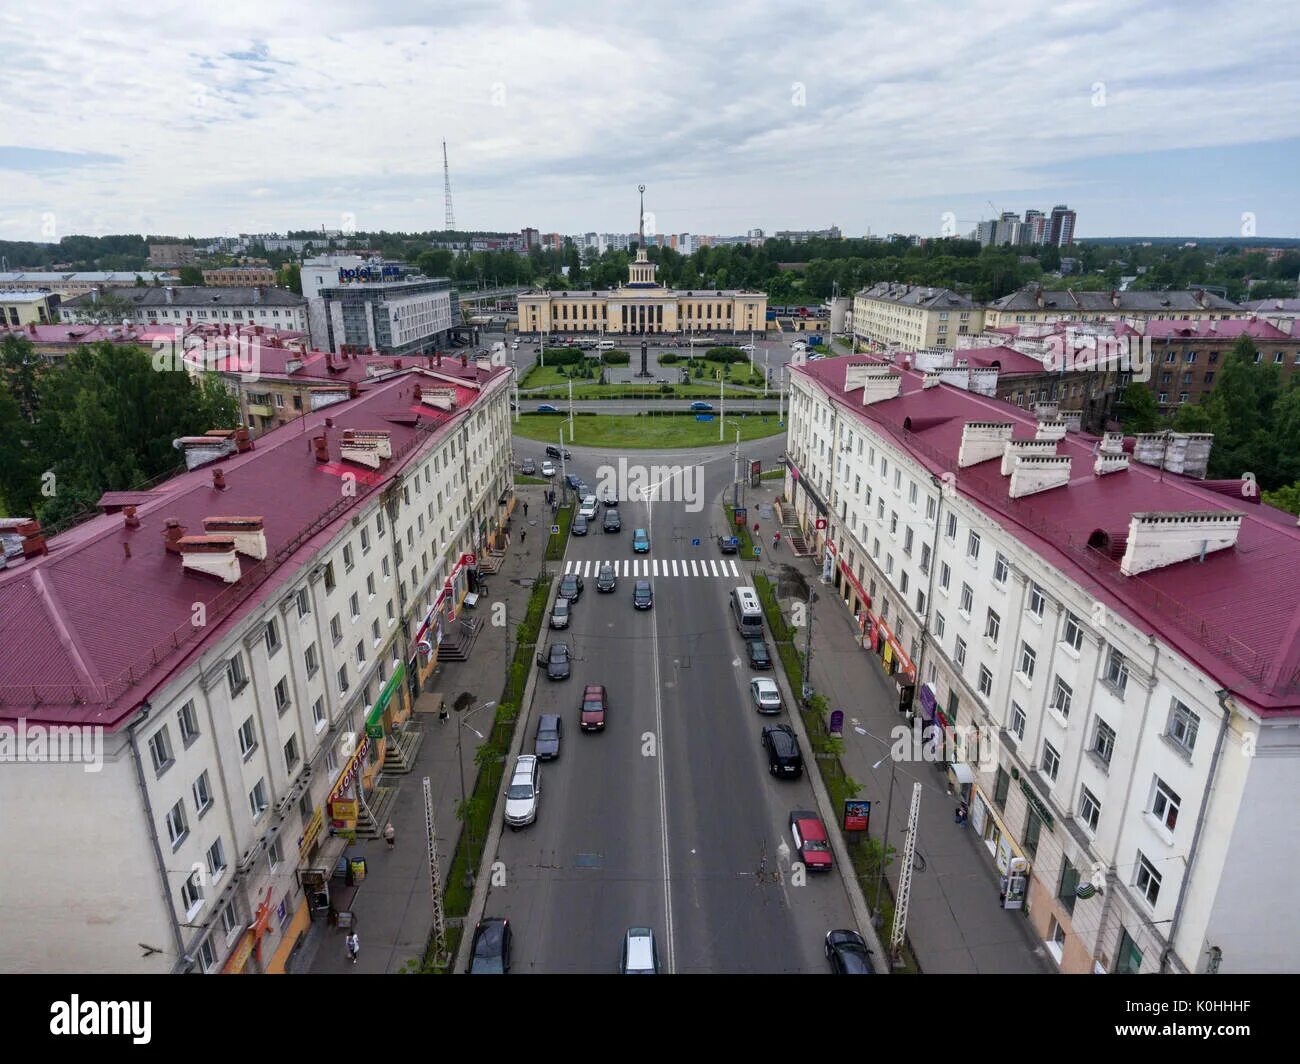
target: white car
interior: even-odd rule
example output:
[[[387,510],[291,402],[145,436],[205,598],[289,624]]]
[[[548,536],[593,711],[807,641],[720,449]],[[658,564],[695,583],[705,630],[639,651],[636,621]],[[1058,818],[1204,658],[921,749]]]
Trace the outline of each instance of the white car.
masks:
[[[751,344],[743,345],[738,349],[745,352],[751,352],[755,350],[755,345]]]
[[[579,511],[579,515],[591,520],[595,518],[597,512],[598,504],[597,497],[593,494],[588,494],[583,499]]]
[[[540,786],[538,776],[538,761],[536,755],[521,755],[516,758],[515,765],[510,784],[507,790],[504,815],[506,824],[515,830],[532,823],[536,820]]]
[[[782,708],[782,703],[779,688],[773,680],[765,678],[753,678],[750,685],[751,699],[757,711],[761,713],[779,713]]]
[[[554,464],[548,460],[542,462],[540,469],[542,476],[549,478],[554,476],[556,472]]]

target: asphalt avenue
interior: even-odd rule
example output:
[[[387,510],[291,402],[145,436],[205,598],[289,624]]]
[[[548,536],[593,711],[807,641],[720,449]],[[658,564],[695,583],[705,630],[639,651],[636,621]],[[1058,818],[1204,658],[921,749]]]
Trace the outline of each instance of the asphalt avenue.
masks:
[[[538,820],[520,831],[502,831],[497,857],[505,871],[505,885],[490,888],[485,912],[510,919],[514,930],[513,973],[600,973],[617,971],[622,936],[630,926],[652,927],[664,972],[684,973],[818,973],[828,971],[823,945],[827,929],[855,926],[839,871],[794,884],[787,819],[791,810],[817,808],[807,776],[788,782],[771,778],[760,742],[761,726],[789,718],[758,716],[749,699],[751,672],[728,608],[730,590],[749,579],[717,550],[716,536],[724,530],[717,494],[732,480],[732,454],[725,448],[635,456],[648,463],[702,463],[702,509],[689,513],[686,502],[622,500],[622,532],[605,534],[596,521],[587,537],[573,537],[558,571],[582,573],[585,584],[567,632],[544,632],[544,638],[569,642],[573,655],[573,676],[564,682],[538,678],[535,696],[520,727],[525,729],[524,753],[531,753],[538,714],[559,713],[564,729],[559,759],[542,763]],[[605,732],[581,733],[578,714],[583,688],[588,682],[606,685],[609,704]],[[577,448],[567,468],[595,487],[601,457]],[[631,594],[638,573],[653,584],[653,609],[634,610]],[[620,562],[614,592],[597,592],[595,577],[600,561]],[[544,458],[543,445],[516,439],[516,458]],[[776,456],[782,443],[758,440],[744,457]],[[633,555],[632,534],[639,527],[650,533],[650,553]]]

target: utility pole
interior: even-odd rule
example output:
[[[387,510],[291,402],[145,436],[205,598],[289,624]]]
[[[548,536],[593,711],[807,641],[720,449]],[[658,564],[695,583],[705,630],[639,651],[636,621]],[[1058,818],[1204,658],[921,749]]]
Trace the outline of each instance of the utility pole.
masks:
[[[430,881],[434,924],[435,962],[445,962],[447,958],[445,916],[443,908],[436,839],[434,827],[433,806],[430,777],[425,776],[423,780],[423,791],[427,848],[429,861]]]
[[[806,632],[804,663],[804,674],[802,688],[802,696],[805,701],[811,697],[812,689],[810,681],[811,673],[812,649],[811,645],[813,622],[813,605],[819,598],[810,585],[807,603]]]
[[[733,509],[738,506],[738,491],[740,479],[740,463],[739,448],[741,431],[738,426],[736,429],[736,443],[734,455],[733,488]]]
[[[891,768],[885,818],[882,830],[880,855],[878,865],[878,873],[875,897],[872,908],[872,918],[874,926],[878,928],[883,925],[883,920],[880,916],[880,904],[881,890],[884,878],[887,858],[888,841],[897,760],[890,754]],[[879,761],[873,766],[873,770],[880,765]]]
[[[569,396],[569,432],[570,442],[573,442],[574,437],[573,412],[573,382],[571,377],[568,382]]]
[[[568,489],[565,456],[563,424],[559,429],[559,435],[561,471],[562,496],[567,502],[567,495]]]
[[[778,387],[778,398],[779,402],[778,419],[779,423],[783,423],[784,419],[784,396],[785,374],[785,367],[780,368],[780,381]]]
[[[891,963],[896,962],[901,951],[904,938],[910,898],[922,786],[920,782],[915,782],[909,811],[908,824],[900,873],[899,890],[895,905],[895,919],[889,948]]]
[[[724,440],[725,406],[725,380],[724,371],[720,369],[719,373],[720,395],[719,438],[721,444]]]

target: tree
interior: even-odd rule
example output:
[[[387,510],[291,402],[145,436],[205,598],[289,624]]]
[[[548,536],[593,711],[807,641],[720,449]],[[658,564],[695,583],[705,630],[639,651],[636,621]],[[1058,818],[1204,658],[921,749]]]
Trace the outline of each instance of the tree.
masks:
[[[416,259],[416,264],[424,275],[432,278],[450,276],[454,257],[451,250],[443,248],[434,248],[420,254]]]
[[[296,294],[302,295],[301,266],[296,262],[288,262],[277,271],[276,281],[278,285],[288,288]]]
[[[1161,416],[1155,399],[1150,389],[1143,383],[1133,382],[1126,387],[1116,408],[1116,416],[1121,422],[1124,432],[1132,434],[1155,432],[1161,427]]]
[[[1275,491],[1263,491],[1262,500],[1267,504],[1288,512],[1300,515],[1300,480],[1279,488]]]
[[[196,266],[182,266],[179,271],[180,284],[183,286],[202,286],[204,282],[201,269]]]

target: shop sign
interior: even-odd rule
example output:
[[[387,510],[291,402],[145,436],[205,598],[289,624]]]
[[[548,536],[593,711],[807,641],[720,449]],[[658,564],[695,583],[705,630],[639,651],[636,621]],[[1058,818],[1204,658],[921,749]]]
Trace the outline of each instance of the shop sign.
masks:
[[[1029,785],[1024,777],[1020,777],[1019,784],[1020,788],[1026,797],[1030,806],[1043,822],[1050,831],[1054,824],[1054,818],[1046,806]]]

